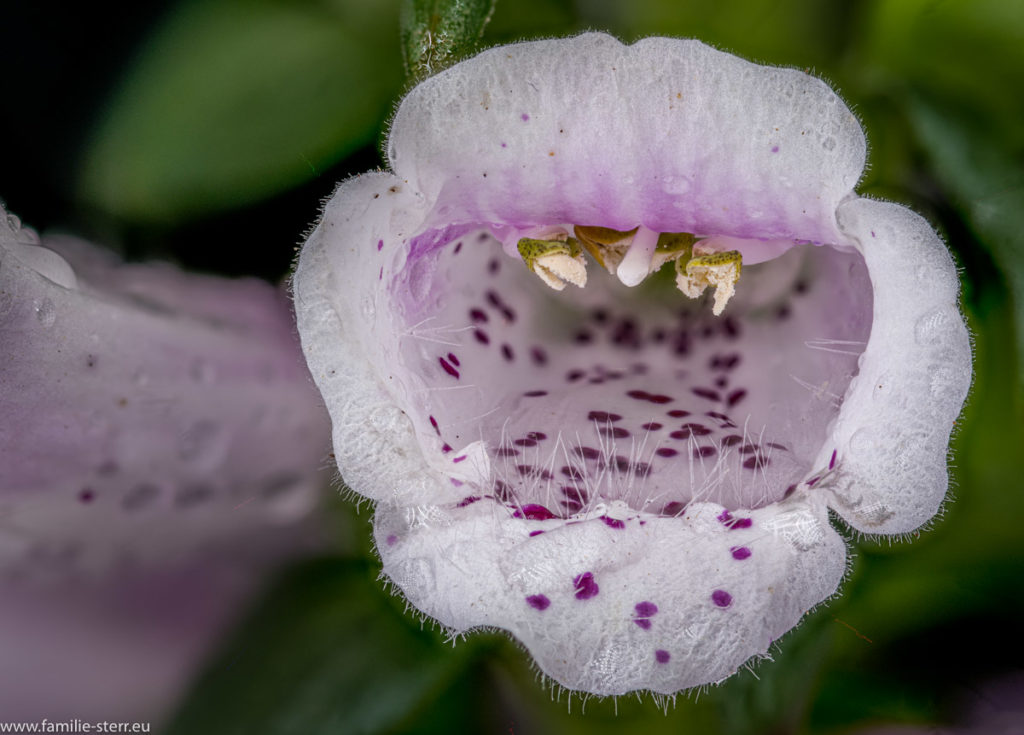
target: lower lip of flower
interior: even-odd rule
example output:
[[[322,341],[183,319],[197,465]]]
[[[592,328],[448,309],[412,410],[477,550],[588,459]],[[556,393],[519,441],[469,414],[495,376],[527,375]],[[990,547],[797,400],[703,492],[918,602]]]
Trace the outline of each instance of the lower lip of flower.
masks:
[[[409,259],[388,284],[401,324],[395,325],[402,384],[411,394],[406,409],[416,425],[427,460],[472,498],[490,495],[527,520],[598,516],[617,520],[639,512],[675,516],[693,501],[711,501],[730,509],[757,508],[779,500],[808,480],[870,332],[872,304],[870,278],[859,254],[815,245],[720,238],[743,253],[746,267],[732,302],[721,317],[713,317],[707,298],[691,302],[675,289],[666,267],[633,289],[621,282],[645,280],[592,268],[585,288],[554,291],[508,252],[524,231],[489,227],[445,241],[433,232],[412,240]]]

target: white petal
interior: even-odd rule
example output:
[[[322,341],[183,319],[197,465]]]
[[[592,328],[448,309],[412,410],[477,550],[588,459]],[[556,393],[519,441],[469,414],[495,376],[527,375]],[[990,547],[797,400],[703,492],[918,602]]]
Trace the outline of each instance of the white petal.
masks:
[[[169,265],[128,265],[93,245],[67,237],[44,238],[40,247],[32,231],[12,228],[0,208],[0,417],[0,575],[11,572],[30,578],[105,571],[126,559],[157,564],[192,554],[214,542],[293,521],[312,510],[326,481],[318,466],[327,450],[327,419],[312,388],[295,339],[289,305],[282,291],[255,279],[233,280],[185,274]]]
[[[372,499],[415,504],[456,500],[464,495],[443,476],[439,467],[428,466],[412,423],[394,396],[414,396],[423,387],[406,383],[416,379],[403,369],[384,376],[374,366],[399,365],[397,343],[380,335],[382,323],[389,338],[394,334],[394,305],[387,287],[380,286],[382,277],[393,278],[393,259],[405,257],[405,249],[398,246],[409,233],[402,221],[416,221],[417,201],[393,175],[367,174],[342,183],[327,206],[321,221],[303,249],[294,278],[296,316],[302,344],[313,378],[322,394],[332,421],[336,460],[344,480],[361,494]],[[419,297],[414,284],[410,292]]]
[[[952,426],[961,409],[971,382],[971,351],[968,333],[958,307],[959,284],[954,263],[942,242],[923,218],[900,205],[863,199],[853,199],[842,204],[837,213],[839,225],[862,251],[873,283],[874,317],[869,343],[860,360],[859,374],[850,385],[830,440],[823,447],[816,464],[826,470],[836,451],[835,470],[821,483],[832,491],[832,506],[853,526],[865,532],[890,534],[911,531],[931,519],[947,494],[947,452]]]
[[[608,35],[592,33],[569,39],[529,42],[492,49],[432,77],[411,91],[398,110],[388,142],[392,170],[432,202],[431,226],[468,222],[525,225],[568,222],[628,230],[640,223],[654,230],[837,242],[834,214],[838,202],[855,186],[863,167],[865,142],[856,118],[826,84],[797,70],[758,66],[691,40],[648,38],[628,47]]]
[[[378,508],[376,534],[385,572],[415,606],[457,633],[479,626],[497,626],[510,631],[527,646],[543,672],[565,687],[610,696],[638,689],[669,693],[726,678],[752,657],[766,654],[773,641],[797,624],[805,612],[835,592],[845,568],[844,545],[827,521],[824,505],[799,492],[784,502],[743,514],[743,527],[732,528],[721,520],[722,506],[705,503],[691,505],[680,518],[666,518],[634,513],[617,529],[596,518],[585,521],[529,521],[512,517],[509,510],[485,498],[464,507],[435,508],[431,514],[404,508]],[[578,599],[575,578],[590,572],[597,593]],[[636,622],[638,603],[653,603],[658,610],[643,627]]]

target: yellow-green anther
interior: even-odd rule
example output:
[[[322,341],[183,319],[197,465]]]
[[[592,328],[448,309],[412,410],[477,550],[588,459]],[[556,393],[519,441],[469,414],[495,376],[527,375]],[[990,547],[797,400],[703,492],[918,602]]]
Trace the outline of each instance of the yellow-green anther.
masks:
[[[613,274],[625,255],[639,227],[628,231],[620,231],[609,228],[593,226],[582,226],[576,225],[574,229],[574,234],[581,244],[600,265]]]
[[[673,260],[687,262],[692,256],[693,245],[698,240],[692,233],[660,233],[651,266],[651,272],[657,271],[666,263]]]
[[[710,286],[715,287],[713,315],[720,315],[735,292],[735,285],[740,276],[742,265],[742,255],[738,250],[700,254],[688,259],[681,257],[676,260],[677,287],[690,298],[697,298]]]
[[[563,290],[567,281],[581,288],[586,284],[586,266],[580,244],[574,237],[567,240],[543,240],[528,238],[519,239],[517,247],[526,266],[538,276],[542,281],[555,290]]]

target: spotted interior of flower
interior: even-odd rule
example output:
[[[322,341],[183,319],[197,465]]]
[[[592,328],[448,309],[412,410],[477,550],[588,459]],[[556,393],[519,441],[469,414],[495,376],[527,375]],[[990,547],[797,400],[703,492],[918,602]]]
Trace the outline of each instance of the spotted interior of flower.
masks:
[[[796,243],[782,254],[743,269],[736,293],[721,316],[712,315],[711,292],[693,301],[676,290],[668,267],[632,289],[591,262],[586,286],[552,290],[485,230],[466,234],[425,254],[415,254],[393,280],[401,365],[386,367],[407,390],[406,410],[415,422],[426,456],[457,485],[465,485],[466,502],[492,495],[523,517],[537,519],[602,512],[607,508],[677,516],[691,501],[712,501],[731,509],[760,507],[784,497],[797,483],[807,480],[868,338],[872,305],[870,282],[861,256],[830,247]],[[746,250],[755,252],[759,243],[748,240]]]

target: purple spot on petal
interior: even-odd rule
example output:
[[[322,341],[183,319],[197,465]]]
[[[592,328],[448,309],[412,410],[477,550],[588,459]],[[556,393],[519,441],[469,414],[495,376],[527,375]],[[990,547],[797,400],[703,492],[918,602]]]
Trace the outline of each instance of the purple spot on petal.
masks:
[[[650,431],[655,431],[660,430],[664,426],[661,424],[656,422],[644,423],[641,428]]]
[[[428,418],[429,422],[434,429],[436,433],[440,436],[440,432],[438,423],[434,416],[430,415]]]
[[[691,412],[681,409],[674,409],[667,412],[667,416],[675,418],[680,418],[685,417],[691,415]]]
[[[741,436],[737,435],[727,435],[722,439],[721,444],[724,446],[733,446],[742,442],[743,440]]]
[[[732,557],[737,560],[744,560],[750,557],[752,553],[749,547],[739,546],[730,548]]]
[[[747,390],[742,388],[734,391],[729,394],[726,399],[726,403],[730,408],[740,402],[747,394]]]
[[[618,439],[626,438],[630,436],[630,432],[623,428],[606,425],[596,427],[597,431],[603,436]]]
[[[657,605],[649,601],[643,601],[635,604],[635,612],[637,617],[642,618],[649,618],[657,614],[658,610]]]
[[[733,516],[729,510],[725,509],[715,518],[722,524],[727,524],[733,520]]]
[[[820,479],[819,475],[807,481],[807,483],[808,487],[813,487]]]
[[[661,664],[665,664],[669,661],[671,657],[668,651],[660,649],[655,651],[655,657],[657,662]]]
[[[521,453],[519,451],[511,447],[504,446],[496,449],[494,454],[497,456],[504,457],[517,456]]]
[[[549,393],[544,390],[535,390],[526,392],[522,393],[526,397],[540,397],[545,396]]]
[[[771,150],[772,153],[776,153],[779,152],[779,146],[775,145],[777,146],[773,146]]]
[[[383,241],[382,239],[378,241],[377,248],[378,251],[381,251],[384,245]]]
[[[696,458],[708,458],[717,454],[717,449],[712,446],[702,446],[694,449],[692,454]]]
[[[520,510],[516,510],[512,517],[521,518],[525,518],[528,520],[547,520],[557,517],[549,509],[542,505],[536,504],[525,504]]]
[[[573,580],[575,592],[576,599],[584,600],[592,598],[598,594],[599,588],[595,581],[592,572],[587,572],[577,576]]]
[[[525,599],[528,604],[535,609],[543,611],[550,606],[550,600],[546,595],[541,594],[527,596]]]
[[[625,528],[625,521],[618,519],[614,519],[607,516],[601,516],[600,518],[605,525],[611,528],[621,530]]]
[[[457,379],[460,377],[458,370],[456,370],[448,360],[443,357],[439,358],[439,362],[441,366],[448,374]]]
[[[673,501],[666,504],[662,509],[661,513],[666,516],[675,517],[681,515],[686,508],[684,503],[676,501]]]
[[[474,336],[477,341],[478,342],[484,345],[488,345],[490,342],[489,336],[482,330],[478,329],[474,329]]]
[[[658,456],[667,458],[677,456],[679,451],[669,447],[662,447],[655,450],[655,454]]]
[[[642,629],[646,630],[650,630],[651,626],[651,621],[646,618],[634,618],[633,622]]]
[[[600,457],[600,453],[597,449],[590,447],[585,447],[581,446],[573,448],[573,453],[587,459],[596,459]]]
[[[456,506],[460,508],[465,507],[480,500],[480,496],[467,496],[460,501]]]
[[[743,467],[747,469],[760,469],[767,466],[770,463],[768,459],[759,455],[755,455],[747,458],[743,463]]]
[[[796,488],[796,484],[792,484],[787,487],[783,495],[783,499],[787,498],[795,492]]]
[[[541,529],[537,529],[530,532],[528,536],[533,537],[544,533],[545,531]]]
[[[501,350],[503,356],[506,361],[513,361],[514,355],[511,346],[506,343],[502,345]]]
[[[584,474],[579,468],[568,466],[563,466],[560,470],[561,474],[574,480],[581,480],[584,478]]]
[[[452,353],[448,353],[447,357],[449,361],[456,367],[460,366],[460,362],[458,358]]]
[[[710,597],[716,606],[723,608],[730,606],[733,598],[729,593],[723,590],[715,590]]]
[[[569,382],[575,382],[581,379],[586,374],[582,371],[577,369],[569,371],[566,375],[566,380]]]
[[[539,366],[543,366],[549,361],[546,353],[541,347],[533,347],[531,350],[531,357],[534,363]]]
[[[453,458],[452,461],[454,463],[459,463],[465,460],[468,457],[465,455],[460,455],[458,456]]]
[[[525,113],[521,113],[521,117],[522,121],[529,121],[530,117],[529,114]]]
[[[449,453],[454,450],[453,449],[448,443],[443,443],[442,447],[441,448],[442,453],[446,453],[445,454]]]
[[[609,422],[615,422],[622,419],[621,415],[604,411],[590,411],[587,418],[591,421]]]
[[[717,401],[721,400],[720,394],[716,390],[703,387],[695,387],[690,390],[696,396],[710,400]]]
[[[502,142],[501,145],[502,148],[507,148],[507,144],[506,142]]]
[[[489,319],[486,313],[480,309],[475,308],[470,310],[469,315],[472,321],[482,323],[486,323]]]
[[[392,534],[392,535],[387,536],[386,541],[387,545],[392,546],[390,545],[394,545],[397,541],[397,536]]]
[[[829,463],[828,468],[830,470],[834,469],[836,463],[837,457],[837,450],[833,450]]]
[[[731,523],[729,525],[730,530],[744,529],[752,527],[752,518],[739,518],[741,519],[736,519]]]

